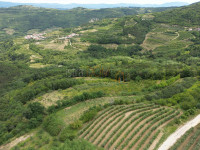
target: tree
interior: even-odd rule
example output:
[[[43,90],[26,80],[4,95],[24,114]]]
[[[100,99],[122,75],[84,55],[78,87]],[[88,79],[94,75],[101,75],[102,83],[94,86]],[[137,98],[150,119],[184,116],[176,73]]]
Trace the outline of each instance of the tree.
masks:
[[[28,106],[27,111],[25,113],[26,118],[31,119],[32,118],[36,118],[41,115],[44,115],[45,111],[45,107],[38,102],[33,102],[35,103],[30,103]]]

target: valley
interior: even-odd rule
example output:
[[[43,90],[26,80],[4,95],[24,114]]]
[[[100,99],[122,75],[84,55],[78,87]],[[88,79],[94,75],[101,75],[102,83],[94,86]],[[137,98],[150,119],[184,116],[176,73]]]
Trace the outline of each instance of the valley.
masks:
[[[0,149],[23,150],[64,150],[114,150],[142,150],[187,149],[199,149],[199,133],[200,91],[200,33],[198,29],[200,24],[200,2],[195,4],[178,8],[122,8],[91,10],[80,8],[69,10],[57,10],[23,6],[7,8],[3,8],[0,17],[6,24],[5,16],[9,15],[18,21],[10,22],[5,30],[5,24],[0,24],[2,30],[0,44]],[[38,22],[43,19],[47,18],[40,24],[28,24],[37,18]],[[48,15],[55,19],[48,21]]]

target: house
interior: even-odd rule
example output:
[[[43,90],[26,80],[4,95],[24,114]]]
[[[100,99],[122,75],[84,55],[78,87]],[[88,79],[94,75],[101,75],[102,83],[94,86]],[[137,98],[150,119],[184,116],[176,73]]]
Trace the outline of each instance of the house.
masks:
[[[189,28],[188,31],[193,31],[193,29],[191,28]]]

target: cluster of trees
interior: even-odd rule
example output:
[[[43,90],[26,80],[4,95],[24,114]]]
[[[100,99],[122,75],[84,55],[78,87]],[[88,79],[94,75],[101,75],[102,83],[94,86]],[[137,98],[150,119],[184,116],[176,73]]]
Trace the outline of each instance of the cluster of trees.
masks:
[[[197,82],[197,79],[191,78],[184,78],[180,83],[180,81],[175,83],[160,90],[152,94],[149,94],[145,96],[145,99],[152,101],[158,104],[164,105],[171,106],[177,105],[184,110],[190,110],[196,108],[200,109],[200,97],[198,93],[200,92],[200,88],[197,86],[189,90],[185,90],[188,89],[195,84],[193,83]]]
[[[86,53],[92,57],[97,58],[106,58],[110,56],[116,56],[120,55],[127,56],[137,55],[141,55],[141,53],[142,47],[138,45],[130,46],[118,46],[118,48],[116,49],[108,49],[100,45],[90,45],[87,50],[87,51],[83,52]]]
[[[197,80],[193,78],[185,78],[180,82],[178,82],[175,84],[170,85],[152,94],[146,95],[145,98],[150,101],[152,100],[164,98],[169,98],[176,94],[184,92],[184,90],[190,88]]]
[[[84,41],[88,41],[92,43],[105,44],[129,44],[133,43],[133,39],[127,35],[123,35],[122,30],[123,27],[118,25],[116,25],[111,28],[106,30],[98,30],[97,32],[91,33],[86,34],[88,35],[82,35],[84,36],[80,39],[84,42]]]

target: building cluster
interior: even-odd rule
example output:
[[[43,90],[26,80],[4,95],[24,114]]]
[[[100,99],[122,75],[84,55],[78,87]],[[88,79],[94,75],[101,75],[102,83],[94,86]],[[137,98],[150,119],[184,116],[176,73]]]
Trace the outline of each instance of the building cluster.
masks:
[[[79,34],[73,33],[69,35],[68,36],[59,38],[60,40],[69,39],[70,39],[76,36],[79,36]]]
[[[25,39],[28,39],[26,40],[31,39],[38,40],[42,40],[46,39],[46,37],[44,37],[45,33],[40,33],[38,34],[34,34],[25,36]]]
[[[89,23],[93,23],[97,21],[99,21],[99,19],[97,18],[92,18],[89,22]]]
[[[189,28],[188,31],[200,31],[200,28]]]

